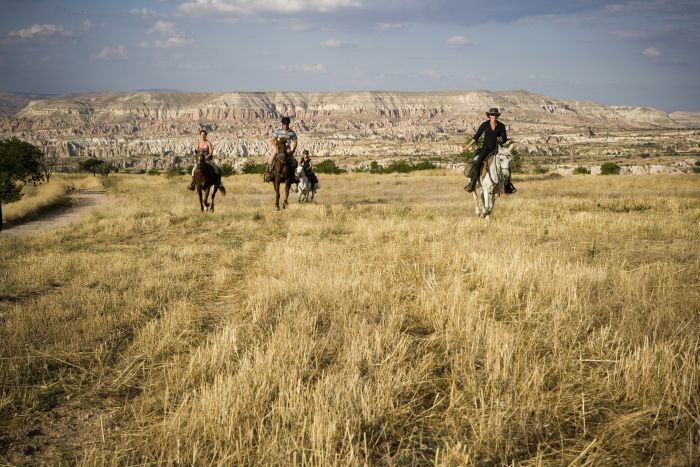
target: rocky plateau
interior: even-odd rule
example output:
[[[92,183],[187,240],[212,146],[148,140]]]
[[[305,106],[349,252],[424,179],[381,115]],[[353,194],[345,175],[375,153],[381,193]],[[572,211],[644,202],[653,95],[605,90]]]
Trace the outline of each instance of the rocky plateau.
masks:
[[[578,164],[594,166],[604,160],[636,161],[633,165],[649,167],[659,165],[681,171],[690,169],[700,153],[700,114],[689,112],[666,113],[653,108],[603,105],[585,101],[560,100],[524,91],[496,92],[473,90],[448,92],[337,92],[333,93],[271,92],[195,93],[173,92],[111,92],[35,98],[0,92],[0,137],[16,136],[39,145],[48,154],[68,165],[88,156],[108,160],[123,169],[160,169],[192,163],[194,145],[200,128],[208,129],[218,162],[240,166],[251,158],[270,154],[269,139],[281,116],[290,116],[293,120],[292,128],[299,134],[299,149],[308,149],[316,158],[332,158],[341,165],[352,166],[371,160],[399,158],[430,158],[448,167],[460,152],[462,143],[472,136],[488,108],[497,107],[503,111],[501,117],[518,150],[530,164],[542,164],[562,173]],[[652,173],[668,169],[625,169],[630,173]]]

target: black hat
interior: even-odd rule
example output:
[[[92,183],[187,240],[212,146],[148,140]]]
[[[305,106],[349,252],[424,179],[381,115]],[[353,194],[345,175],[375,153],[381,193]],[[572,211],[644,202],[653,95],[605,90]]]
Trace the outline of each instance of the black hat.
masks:
[[[501,113],[499,112],[498,108],[490,108],[490,110],[485,114],[488,116],[492,115],[499,116],[500,116]]]
[[[289,125],[291,123],[291,119],[289,117],[285,116],[281,119],[281,123],[284,124]]]

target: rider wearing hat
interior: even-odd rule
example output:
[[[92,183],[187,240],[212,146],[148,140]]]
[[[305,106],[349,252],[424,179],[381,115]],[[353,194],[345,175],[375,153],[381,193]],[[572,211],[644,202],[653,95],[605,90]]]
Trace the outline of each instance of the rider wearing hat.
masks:
[[[268,160],[268,171],[265,177],[265,182],[270,182],[273,180],[272,171],[276,154],[276,140],[285,139],[287,143],[286,156],[287,154],[287,160],[291,170],[294,175],[294,183],[299,183],[299,181],[296,177],[296,167],[299,165],[294,157],[298,142],[297,134],[292,130],[290,128],[291,119],[286,116],[281,119],[282,127],[274,130],[273,135],[272,145],[274,149],[272,154]]]
[[[474,136],[464,147],[465,151],[469,149],[474,143],[478,142],[479,138],[484,135],[483,143],[476,162],[473,167],[470,181],[465,188],[468,192],[473,192],[484,160],[490,155],[498,152],[498,146],[504,144],[507,140],[506,128],[504,124],[498,120],[500,113],[498,108],[491,108],[486,114],[489,119],[481,124]],[[514,192],[515,190],[508,179],[506,183],[506,192]]]

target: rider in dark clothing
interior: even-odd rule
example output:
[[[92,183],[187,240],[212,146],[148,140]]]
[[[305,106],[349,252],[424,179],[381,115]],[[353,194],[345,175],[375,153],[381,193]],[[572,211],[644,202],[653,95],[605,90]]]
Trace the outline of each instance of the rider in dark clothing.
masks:
[[[469,193],[473,191],[483,163],[486,158],[493,153],[498,152],[498,146],[506,143],[507,137],[505,125],[497,120],[500,113],[497,108],[491,108],[486,114],[489,120],[482,123],[471,141],[465,147],[466,150],[473,144],[477,142],[482,135],[484,135],[483,143],[476,162],[473,167],[471,174],[471,179],[469,183],[465,188]],[[505,183],[512,187],[509,180]]]
[[[301,165],[311,185],[311,190],[314,191],[315,187],[318,182],[318,179],[313,171],[312,165],[310,157],[308,150],[304,150],[302,154]]]

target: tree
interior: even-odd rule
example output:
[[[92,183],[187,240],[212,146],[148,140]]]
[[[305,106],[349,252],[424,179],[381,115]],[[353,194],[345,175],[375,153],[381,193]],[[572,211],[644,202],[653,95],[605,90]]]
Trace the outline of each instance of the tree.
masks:
[[[15,138],[0,140],[0,232],[2,228],[2,204],[17,201],[22,198],[22,186],[27,183],[38,183],[45,179],[42,167],[43,152],[34,145]]]
[[[79,166],[81,170],[92,173],[94,175],[100,171],[101,167],[104,163],[102,160],[94,158],[89,158],[79,163]]]

